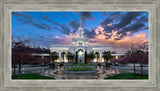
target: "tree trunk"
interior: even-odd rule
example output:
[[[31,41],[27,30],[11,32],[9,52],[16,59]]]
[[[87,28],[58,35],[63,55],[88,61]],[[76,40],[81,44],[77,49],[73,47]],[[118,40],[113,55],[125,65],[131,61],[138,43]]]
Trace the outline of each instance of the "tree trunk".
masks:
[[[16,67],[14,63],[13,65],[13,69],[14,67],[13,74],[13,78],[15,78],[15,67]]]
[[[18,79],[20,79],[21,75],[21,59],[19,63],[19,68]]]
[[[141,64],[141,75],[143,75],[143,64]]]
[[[135,62],[134,65],[134,79],[136,79],[136,73]]]

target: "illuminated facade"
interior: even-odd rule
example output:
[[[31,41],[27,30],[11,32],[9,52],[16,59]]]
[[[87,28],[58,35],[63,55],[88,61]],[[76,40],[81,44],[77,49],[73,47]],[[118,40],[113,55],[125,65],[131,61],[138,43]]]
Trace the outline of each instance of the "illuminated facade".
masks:
[[[83,34],[83,30],[80,22],[80,26],[78,30],[79,34],[79,37],[77,38],[72,38],[72,45],[51,45],[50,50],[50,52],[54,52],[54,51],[58,53],[59,55],[59,60],[55,61],[58,62],[67,62],[70,60],[67,60],[66,56],[67,52],[72,52],[70,53],[76,54],[77,52],[78,56],[78,62],[80,63],[84,63],[85,57],[85,52],[87,53],[94,52],[96,54],[96,58],[92,61],[95,62],[100,62],[98,63],[104,62],[104,59],[102,57],[102,53],[105,51],[110,51],[110,46],[106,45],[89,45],[89,39],[84,37]]]

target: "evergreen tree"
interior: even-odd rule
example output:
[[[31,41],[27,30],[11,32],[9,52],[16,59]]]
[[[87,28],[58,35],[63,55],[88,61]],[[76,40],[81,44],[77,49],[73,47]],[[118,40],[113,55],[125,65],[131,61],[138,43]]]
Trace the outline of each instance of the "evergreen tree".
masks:
[[[77,65],[78,57],[78,52],[76,52],[76,62],[75,62]]]
[[[50,54],[50,58],[52,61],[52,63],[56,61],[54,60],[57,60],[59,57],[57,52],[51,52]]]
[[[73,53],[69,52],[66,54],[67,59],[73,62],[73,61],[75,57],[75,55]]]
[[[85,50],[85,62],[87,65],[87,52]]]
[[[94,52],[89,52],[91,53],[87,54],[87,60],[90,60],[88,61],[92,60],[93,62],[93,59],[97,56],[95,56]]]

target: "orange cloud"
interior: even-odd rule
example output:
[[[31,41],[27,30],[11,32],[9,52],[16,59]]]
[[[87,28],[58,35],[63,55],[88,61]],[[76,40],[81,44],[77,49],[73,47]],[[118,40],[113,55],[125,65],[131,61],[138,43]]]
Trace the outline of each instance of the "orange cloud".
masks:
[[[66,35],[63,37],[56,36],[53,38],[60,39],[59,43],[60,41],[60,44],[71,45],[72,43],[72,38],[74,38],[78,37],[78,34],[75,33],[73,34],[70,33],[69,35]]]
[[[149,40],[146,37],[146,33],[144,33],[134,34],[133,36],[129,36],[129,34],[131,33],[127,32],[127,35],[122,38],[118,40],[115,39],[117,38],[121,38],[119,37],[123,35],[121,34],[116,33],[119,31],[115,30],[111,30],[113,31],[110,33],[105,32],[103,27],[100,26],[96,28],[95,31],[96,34],[94,38],[90,38],[89,41],[93,41],[95,42],[90,42],[91,45],[110,45],[111,49],[111,51],[116,51],[118,53],[123,53],[125,52],[130,48],[131,44],[132,43],[138,45],[139,45]],[[71,34],[67,35],[64,37],[55,36],[55,38],[61,39],[61,41],[62,39],[61,44],[65,44],[70,45],[72,44],[72,38],[74,38],[78,37],[78,34],[76,33],[73,34],[69,33]],[[110,36],[105,36],[108,35]]]
[[[58,36],[53,37],[59,39],[61,37]]]
[[[95,29],[95,31],[97,35],[93,38],[89,39],[91,41],[97,41],[93,43],[91,43],[89,44],[96,45],[102,45],[102,44],[106,45],[110,45],[111,49],[111,51],[115,51],[119,53],[122,52],[126,52],[131,45],[131,43],[138,45],[139,45],[149,40],[146,38],[146,33],[142,33],[136,34],[132,36],[129,36],[130,33],[128,32],[126,33],[128,34],[119,40],[116,40],[116,38],[118,38],[123,34],[117,34],[118,31],[112,30],[112,32],[110,33],[106,33],[103,28],[104,27],[97,27],[97,29]],[[105,35],[107,35],[112,35],[109,37]],[[99,35],[98,32],[101,32]]]
[[[111,24],[107,24],[107,26],[112,26],[112,22]]]
[[[70,34],[65,36],[63,41],[61,41],[65,44],[72,44],[72,38],[74,38],[78,37],[78,34],[77,33],[71,34],[70,32]]]

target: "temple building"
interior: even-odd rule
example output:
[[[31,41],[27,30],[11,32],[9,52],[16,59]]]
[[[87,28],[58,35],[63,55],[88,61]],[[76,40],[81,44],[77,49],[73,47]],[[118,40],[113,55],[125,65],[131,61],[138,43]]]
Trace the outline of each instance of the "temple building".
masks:
[[[78,37],[76,38],[72,38],[72,44],[70,45],[51,45],[50,50],[50,52],[54,52],[54,51],[58,53],[59,55],[59,59],[55,61],[58,62],[69,62],[69,60],[67,60],[66,56],[67,52],[72,52],[70,53],[76,54],[77,52],[78,56],[78,60],[76,60],[80,63],[84,63],[85,57],[85,52],[87,53],[94,52],[96,56],[96,58],[92,61],[95,62],[100,62],[98,63],[104,62],[104,60],[102,56],[104,54],[101,54],[105,51],[110,51],[110,46],[108,45],[90,45],[89,43],[89,39],[84,37],[83,34],[83,29],[81,25],[81,21],[80,24],[80,25],[78,29]]]

